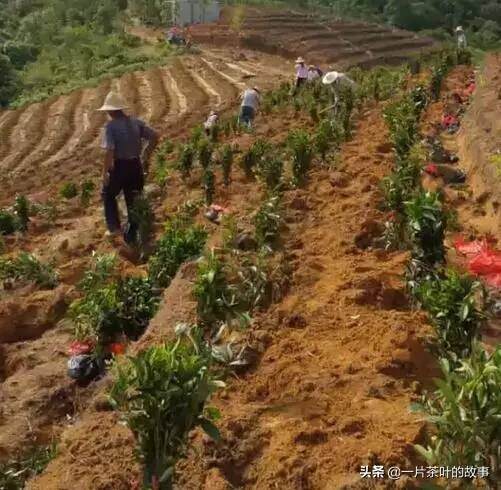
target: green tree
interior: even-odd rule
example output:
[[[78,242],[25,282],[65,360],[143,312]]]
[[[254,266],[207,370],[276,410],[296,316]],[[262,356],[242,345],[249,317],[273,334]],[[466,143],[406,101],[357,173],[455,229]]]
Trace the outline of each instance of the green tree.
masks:
[[[19,92],[21,88],[21,82],[10,59],[6,55],[0,54],[0,107],[6,107],[9,103]]]

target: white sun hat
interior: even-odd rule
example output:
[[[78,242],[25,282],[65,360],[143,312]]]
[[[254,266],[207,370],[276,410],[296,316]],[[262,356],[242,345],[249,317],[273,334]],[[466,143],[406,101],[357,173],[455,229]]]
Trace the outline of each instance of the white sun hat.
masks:
[[[302,57],[298,57],[296,60],[296,63],[305,63],[305,61]]]
[[[103,104],[97,111],[114,111],[123,110],[128,107],[124,100],[118,93],[111,91],[107,95]]]
[[[322,80],[323,84],[328,85],[329,85],[333,83],[338,79],[343,77],[343,74],[339,72],[335,71],[332,71],[325,74]]]
[[[459,26],[456,28],[456,32],[459,32],[463,31],[463,27],[461,26]]]

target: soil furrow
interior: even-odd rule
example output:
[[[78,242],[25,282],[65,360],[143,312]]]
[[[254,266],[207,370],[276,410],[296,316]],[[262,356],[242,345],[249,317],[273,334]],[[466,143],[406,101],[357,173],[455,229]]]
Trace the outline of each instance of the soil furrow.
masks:
[[[170,110],[171,103],[169,94],[163,80],[161,68],[158,67],[147,71],[144,73],[149,87],[150,96],[149,105],[150,107],[148,120],[150,124],[154,125],[158,124],[162,124],[165,116]]]
[[[204,78],[206,70],[201,66],[192,58],[186,60],[181,60],[180,63],[184,65],[186,69],[190,74],[195,83],[206,93],[208,100],[208,105],[212,107],[220,107],[222,102],[222,98],[220,93],[210,84]]]
[[[226,107],[233,105],[235,102],[245,84],[242,83],[228,76],[222,71],[217,68],[215,64],[203,58],[200,58],[204,68],[204,76],[215,89],[219,93],[223,95],[221,106],[222,105]]]
[[[167,117],[170,120],[177,116],[183,116],[187,113],[188,107],[188,102],[186,97],[180,89],[176,80],[173,76],[170,69],[166,68],[162,68],[160,72],[162,77],[162,81],[166,92],[170,98],[169,111]]]
[[[205,58],[201,58],[202,61],[221,78],[222,78],[232,87],[232,91],[238,94],[238,90],[246,86],[246,84],[232,77],[223,71],[220,71],[225,69],[225,65],[222,63],[215,64],[216,62],[210,61]]]
[[[135,114],[138,117],[148,123],[151,122],[154,106],[158,106],[162,111],[164,106],[165,101],[160,97],[153,102],[153,88],[149,72],[153,70],[149,70],[144,72],[136,72],[132,73],[132,79],[137,91],[136,99]]]
[[[9,154],[11,149],[10,140],[12,130],[16,126],[24,111],[23,109],[14,110],[6,111],[2,118],[2,123],[0,127],[0,159]],[[0,162],[0,167],[2,166],[2,162]]]
[[[133,73],[127,73],[121,77],[117,80],[114,80],[117,90],[125,100],[128,107],[127,110],[128,113],[134,116],[138,115],[141,108],[140,104],[139,95],[139,91],[137,85],[136,79]]]
[[[48,166],[54,161],[54,157],[68,142],[75,129],[72,125],[74,120],[74,114],[83,96],[83,91],[76,91],[69,95],[61,97],[56,104],[50,108],[48,115],[48,120],[52,122],[51,126],[47,125],[40,143],[25,159],[16,169],[16,174],[22,174],[27,171],[36,173],[38,165]]]
[[[46,122],[47,111],[55,104],[57,103],[57,99],[50,101],[46,101],[30,105],[21,115],[16,126],[11,129],[8,146],[11,150],[8,157],[4,158],[2,162],[2,172],[9,172],[15,169],[24,158],[30,154],[34,147],[40,144],[44,133],[45,124],[50,124],[50,121]]]

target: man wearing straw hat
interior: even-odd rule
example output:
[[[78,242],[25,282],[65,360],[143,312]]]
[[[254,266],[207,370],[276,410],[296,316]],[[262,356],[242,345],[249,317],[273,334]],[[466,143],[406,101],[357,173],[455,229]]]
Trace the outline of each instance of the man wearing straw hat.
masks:
[[[135,243],[138,225],[133,219],[133,208],[136,198],[141,194],[144,184],[144,175],[141,157],[143,152],[143,140],[149,141],[144,151],[145,162],[158,142],[157,133],[140,120],[129,116],[123,112],[128,107],[120,95],[111,91],[106,97],[103,106],[97,110],[107,112],[111,120],[105,125],[101,147],[106,151],[103,170],[103,188],[102,192],[106,222],[109,234],[115,236],[121,233],[121,227],[116,197],[123,192],[127,208],[128,218],[128,225],[124,234],[125,243]]]
[[[294,94],[302,86],[306,84],[308,80],[308,69],[305,64],[305,60],[301,57],[298,57],[296,61],[295,70],[295,87]]]
[[[323,112],[330,109],[334,109],[334,113],[336,115],[339,103],[341,87],[346,86],[351,88],[355,86],[355,82],[345,74],[340,72],[334,71],[330,71],[323,76],[322,83],[325,85],[330,85],[332,89],[333,95],[333,100],[334,104],[327,108],[322,111]]]

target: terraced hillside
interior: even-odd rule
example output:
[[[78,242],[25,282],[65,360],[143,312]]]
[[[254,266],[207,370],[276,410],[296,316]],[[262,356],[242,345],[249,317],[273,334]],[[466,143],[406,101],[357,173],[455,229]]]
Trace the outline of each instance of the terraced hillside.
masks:
[[[434,48],[432,39],[416,36],[414,33],[361,22],[350,22],[322,19],[294,11],[266,13],[249,10],[244,16],[238,36],[241,45],[268,52],[281,54],[289,57],[302,55],[309,61],[322,64],[334,65],[345,68],[353,66],[371,67],[380,64],[392,64],[399,63],[417,53]],[[235,24],[235,13],[230,10],[224,12],[223,19],[218,27],[199,26],[196,31],[196,40],[215,43],[228,42],[232,35],[230,26]]]
[[[73,179],[96,177],[100,171],[99,150],[100,131],[106,119],[105,115],[96,111],[101,104],[107,92],[113,87],[119,90],[129,103],[130,112],[144,119],[166,136],[173,136],[183,131],[185,127],[202,121],[210,108],[227,109],[234,104],[239,94],[249,80],[264,87],[277,82],[277,75],[289,73],[285,61],[274,56],[239,53],[241,59],[228,52],[212,51],[194,55],[180,57],[170,66],[159,67],[146,71],[127,74],[118,79],[104,81],[99,87],[81,89],[70,94],[54,98],[16,110],[0,112],[0,168],[3,180],[0,202],[11,201],[13,194],[44,190]]]

